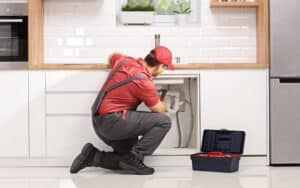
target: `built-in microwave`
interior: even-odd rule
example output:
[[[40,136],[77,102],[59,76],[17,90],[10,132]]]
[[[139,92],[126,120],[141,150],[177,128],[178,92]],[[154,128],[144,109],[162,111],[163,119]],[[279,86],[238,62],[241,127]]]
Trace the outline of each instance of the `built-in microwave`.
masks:
[[[17,3],[0,3],[0,61],[7,61],[5,62],[14,61],[28,61],[28,25],[27,8],[27,4]]]

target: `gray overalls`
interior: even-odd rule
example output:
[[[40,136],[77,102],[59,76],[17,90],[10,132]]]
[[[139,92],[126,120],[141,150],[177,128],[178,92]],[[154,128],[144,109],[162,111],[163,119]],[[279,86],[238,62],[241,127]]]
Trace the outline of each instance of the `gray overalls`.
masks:
[[[108,88],[105,88],[106,84],[111,80],[120,67],[128,61],[124,58],[110,73],[107,79],[99,93],[92,107],[92,112],[93,126],[96,133],[105,143],[113,148],[115,152],[102,152],[98,151],[98,156],[103,156],[98,158],[96,153],[93,166],[99,166],[112,169],[118,168],[118,156],[130,153],[135,154],[142,161],[145,155],[151,155],[159,145],[171,127],[171,121],[169,117],[162,113],[157,113],[137,111],[128,109],[125,114],[122,112],[117,112],[100,115],[98,114],[98,110],[104,98],[107,93],[134,80],[147,77],[144,73],[139,73]],[[141,139],[137,139],[141,136]]]

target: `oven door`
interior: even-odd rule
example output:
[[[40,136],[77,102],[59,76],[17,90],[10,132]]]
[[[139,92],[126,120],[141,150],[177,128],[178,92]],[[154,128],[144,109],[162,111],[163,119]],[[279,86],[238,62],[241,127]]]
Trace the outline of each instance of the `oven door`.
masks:
[[[27,61],[28,59],[28,33],[27,16],[0,16],[0,61]]]

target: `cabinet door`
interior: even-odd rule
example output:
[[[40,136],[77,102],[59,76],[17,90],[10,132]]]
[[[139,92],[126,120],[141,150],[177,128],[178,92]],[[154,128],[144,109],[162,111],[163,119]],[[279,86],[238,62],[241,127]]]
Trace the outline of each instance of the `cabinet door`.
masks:
[[[108,73],[108,71],[47,71],[45,75],[46,95],[45,99],[46,121],[46,157],[68,158],[73,159],[78,154],[85,143],[90,142],[102,150],[109,150],[110,148],[99,139],[93,129],[90,113],[90,109],[96,97],[98,92],[105,81]]]
[[[100,140],[94,131],[92,124],[91,117],[89,116],[48,116],[47,119],[47,131],[46,135],[47,139],[47,157],[69,157],[74,158],[76,154],[80,151],[83,145],[88,142],[92,143],[100,149],[103,150],[109,150],[110,148]]]
[[[267,151],[267,117],[268,110],[267,106],[268,86],[268,75],[266,70],[236,70],[232,71],[226,70],[227,71],[206,71],[201,74],[201,125],[202,131],[205,129],[223,129],[244,130],[246,133],[246,138],[244,154],[247,155],[266,155]]]
[[[79,93],[48,93],[46,99],[47,106],[46,110],[47,114],[55,115],[56,114],[64,115],[68,114],[90,114],[91,112],[91,107],[94,101],[97,96],[97,92],[89,93],[81,93],[77,92]]]
[[[25,71],[0,71],[0,85],[1,89],[0,98],[0,147],[0,157],[19,157],[28,156],[28,73]]]

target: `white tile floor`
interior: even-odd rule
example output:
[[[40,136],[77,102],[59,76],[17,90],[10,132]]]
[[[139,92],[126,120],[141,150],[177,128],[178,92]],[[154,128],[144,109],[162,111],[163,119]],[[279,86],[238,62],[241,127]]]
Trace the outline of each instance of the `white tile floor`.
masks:
[[[174,188],[253,188],[300,188],[300,167],[278,167],[252,166],[241,166],[239,173],[233,173],[229,174],[223,173],[193,172],[190,167],[155,167],[156,171],[155,175],[145,176],[123,175],[117,174],[111,171],[98,168],[91,168],[83,170],[81,173],[74,175],[70,175],[67,168],[0,168],[0,188],[102,188]]]

